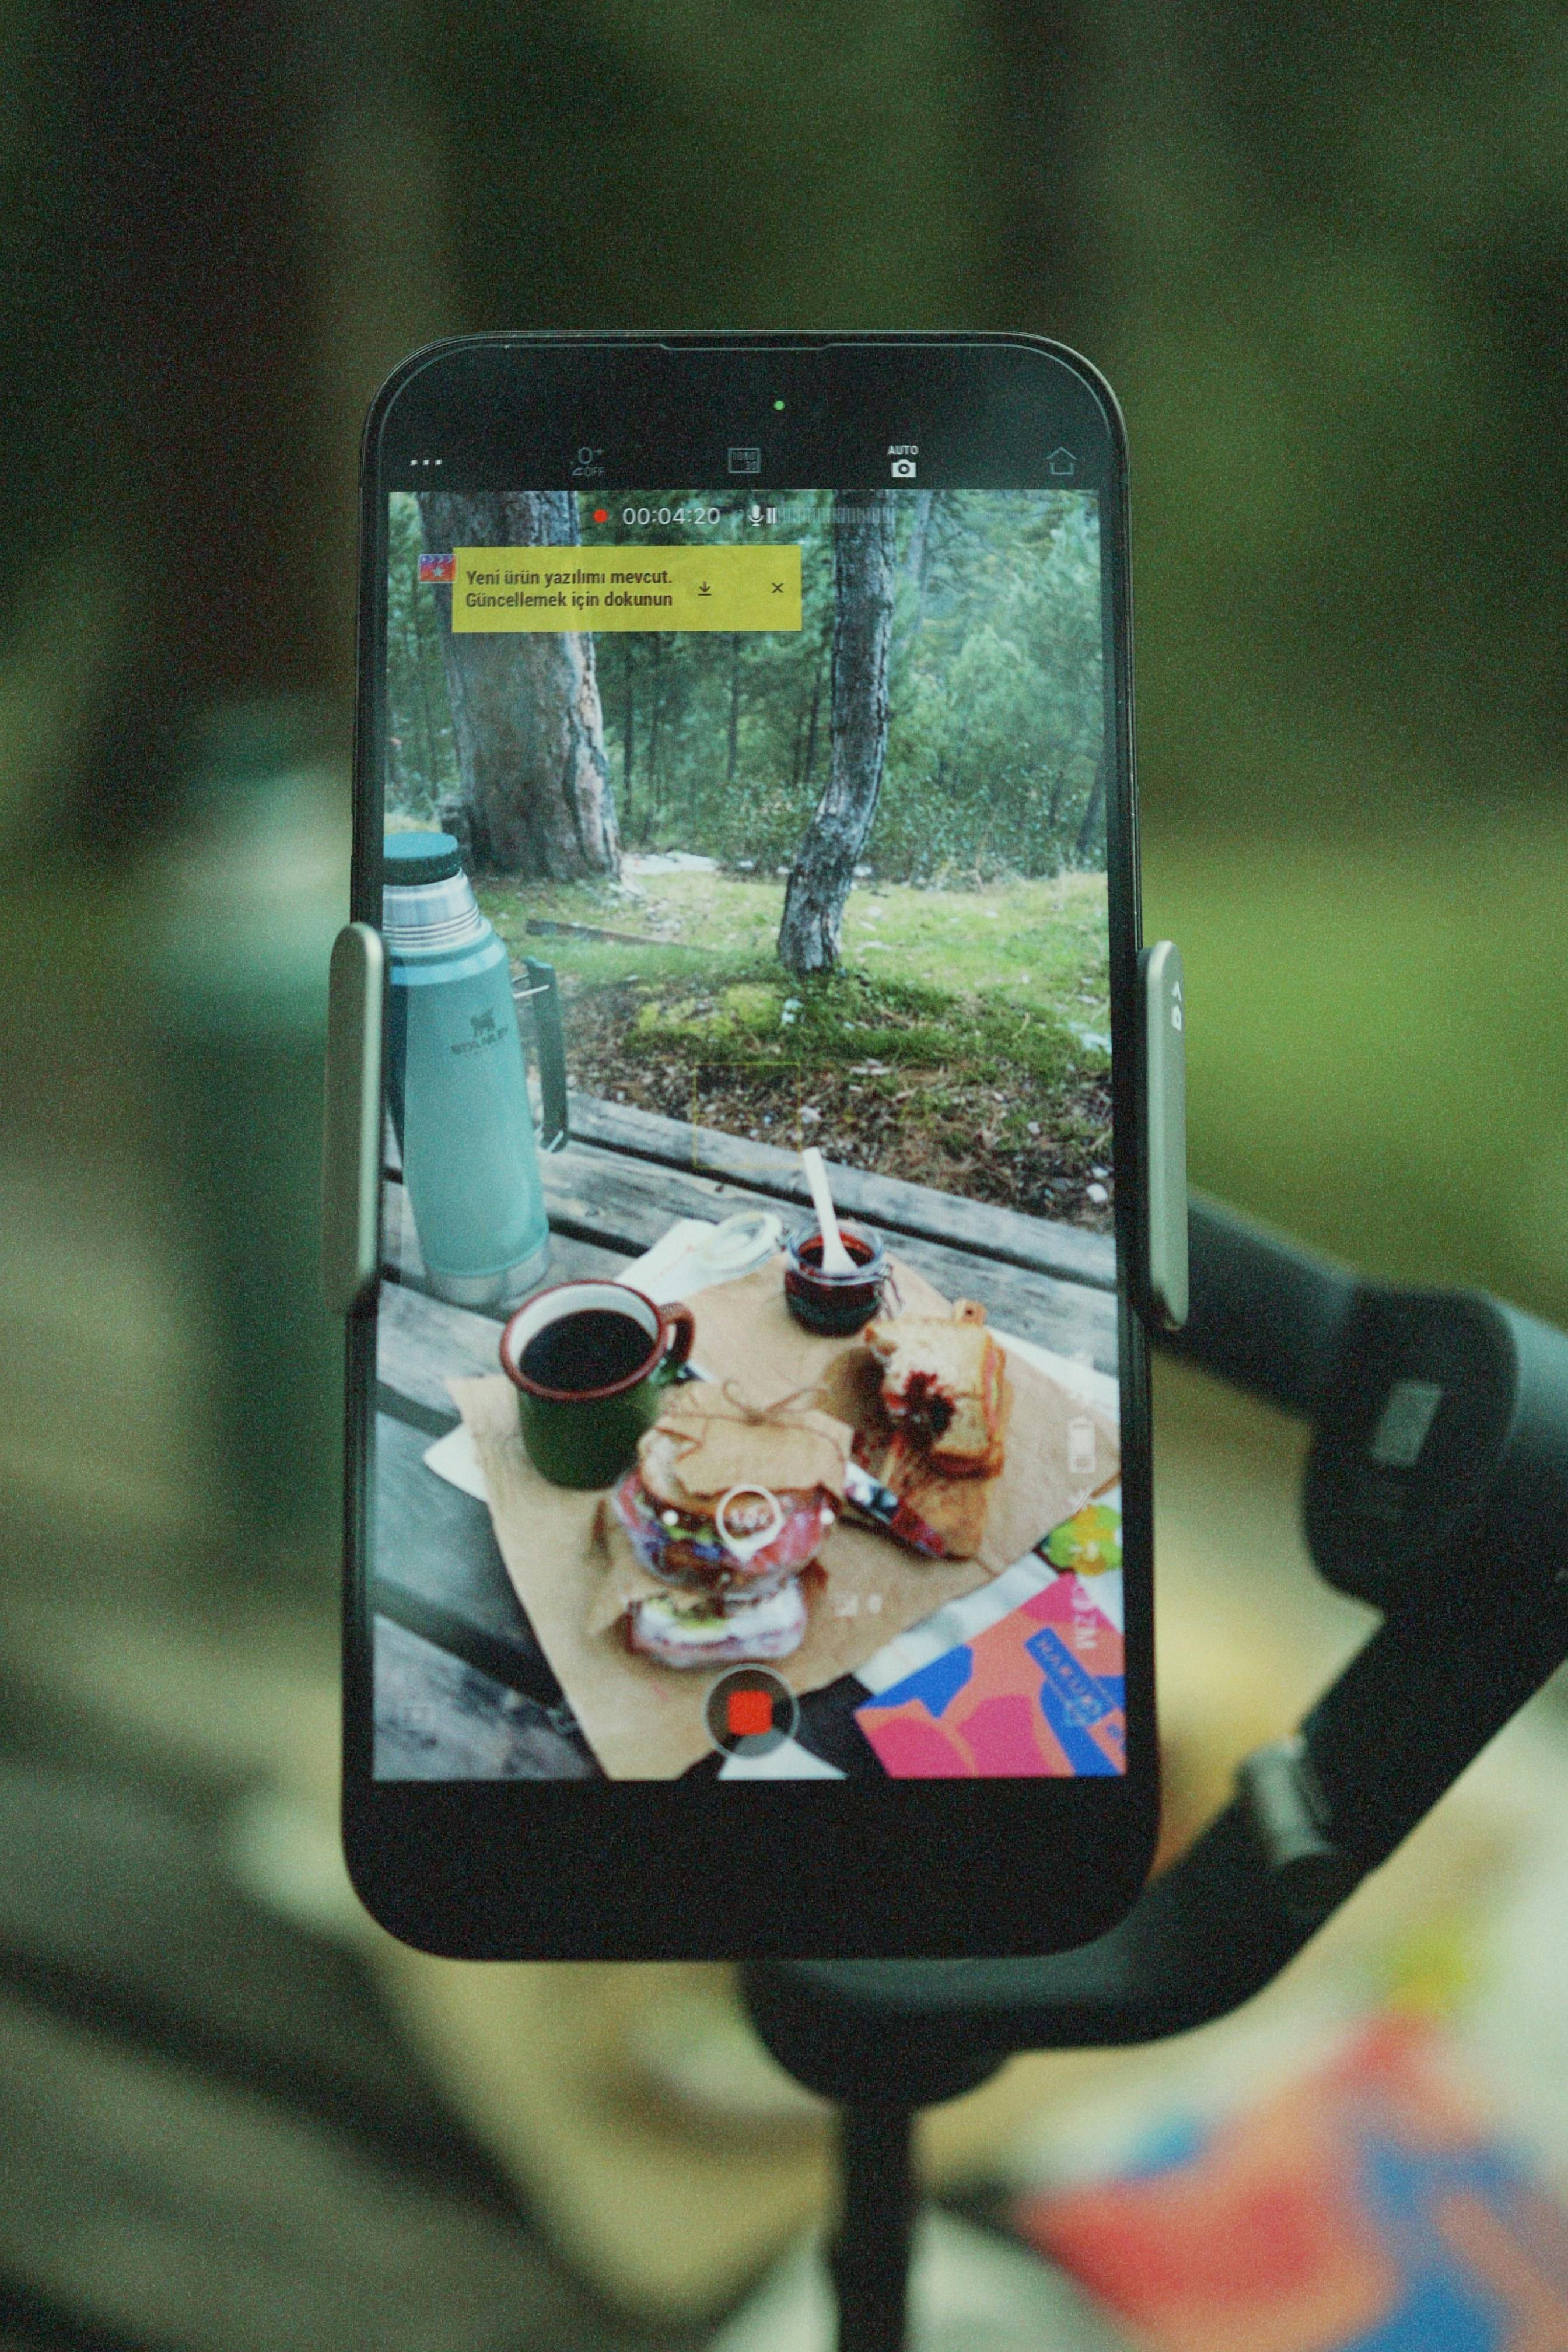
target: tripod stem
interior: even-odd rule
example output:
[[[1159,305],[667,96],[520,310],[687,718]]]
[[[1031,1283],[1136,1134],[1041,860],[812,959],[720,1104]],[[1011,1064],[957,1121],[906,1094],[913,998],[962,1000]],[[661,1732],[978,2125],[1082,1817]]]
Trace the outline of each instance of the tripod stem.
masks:
[[[879,2104],[844,2106],[840,2116],[841,2210],[832,2264],[838,2308],[837,2352],[904,2352],[910,2258],[916,2195],[912,2168],[912,2112],[908,2106]]]

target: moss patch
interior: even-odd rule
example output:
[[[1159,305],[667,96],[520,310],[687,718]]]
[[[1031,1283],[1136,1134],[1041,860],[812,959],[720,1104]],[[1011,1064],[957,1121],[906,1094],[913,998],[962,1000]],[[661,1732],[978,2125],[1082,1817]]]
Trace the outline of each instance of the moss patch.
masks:
[[[792,1149],[816,1141],[832,1159],[1102,1230],[1110,1224],[1109,1058],[1096,1040],[1106,1030],[1103,878],[1077,876],[977,892],[856,889],[846,915],[842,969],[808,983],[793,981],[773,956],[783,886],[691,871],[648,877],[645,891],[484,887],[480,900],[516,953],[554,963],[562,982],[571,1077],[581,1090]],[[578,928],[530,933],[529,920]]]

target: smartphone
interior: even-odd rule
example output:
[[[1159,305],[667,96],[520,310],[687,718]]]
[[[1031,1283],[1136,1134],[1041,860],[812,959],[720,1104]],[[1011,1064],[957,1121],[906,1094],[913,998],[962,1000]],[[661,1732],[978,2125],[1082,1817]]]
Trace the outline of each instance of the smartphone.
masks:
[[[1012,334],[576,333],[466,337],[418,352],[380,391],[365,435],[353,917],[335,960],[328,1217],[348,1336],[344,1824],[352,1876],[375,1917],[415,1946],[469,1957],[970,1956],[1059,1949],[1104,1930],[1135,1898],[1156,1838],[1147,1327],[1171,1307],[1180,1269],[1152,1248],[1173,1118],[1157,1033],[1181,1022],[1179,978],[1140,959],[1124,432],[1109,386],[1070,351]]]

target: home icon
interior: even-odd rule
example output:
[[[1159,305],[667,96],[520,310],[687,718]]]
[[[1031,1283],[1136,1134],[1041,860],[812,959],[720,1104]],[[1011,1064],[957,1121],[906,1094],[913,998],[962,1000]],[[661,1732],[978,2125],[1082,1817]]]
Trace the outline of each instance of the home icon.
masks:
[[[1059,446],[1049,454],[1047,464],[1051,476],[1058,478],[1070,478],[1076,471],[1076,458],[1073,453],[1064,446]]]

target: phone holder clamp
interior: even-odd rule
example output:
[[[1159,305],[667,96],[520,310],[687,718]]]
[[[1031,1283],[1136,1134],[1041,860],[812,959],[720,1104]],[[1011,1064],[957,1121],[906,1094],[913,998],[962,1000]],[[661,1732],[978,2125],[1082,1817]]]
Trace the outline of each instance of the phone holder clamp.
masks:
[[[1568,1338],[1517,1310],[1478,1294],[1406,1292],[1367,1283],[1195,1195],[1190,1213],[1191,1302],[1186,1325],[1160,1344],[1312,1425],[1302,1510],[1312,1559],[1328,1581],[1382,1611],[1383,1621],[1295,1733],[1245,1759],[1236,1797],[1110,1932],[1077,1949],[1039,1958],[963,1961],[753,1963],[744,1979],[752,2021],[773,2053],[806,2086],[841,2105],[844,2200],[835,2270],[842,2352],[900,2352],[913,2200],[909,2140],[913,2111],[974,2088],[1016,2052],[1142,2043],[1186,2031],[1232,2011],[1271,1981],[1568,1655]]]

